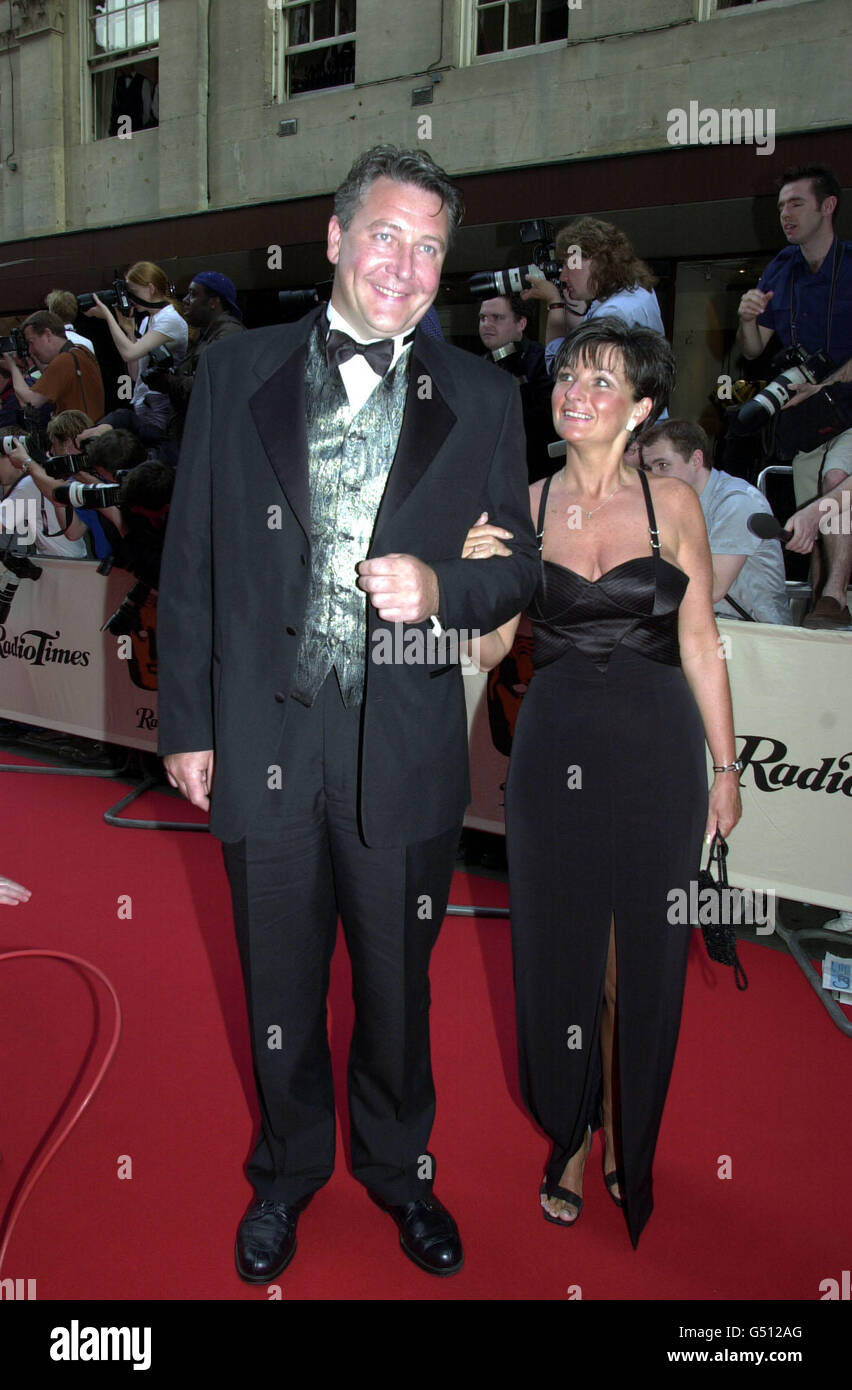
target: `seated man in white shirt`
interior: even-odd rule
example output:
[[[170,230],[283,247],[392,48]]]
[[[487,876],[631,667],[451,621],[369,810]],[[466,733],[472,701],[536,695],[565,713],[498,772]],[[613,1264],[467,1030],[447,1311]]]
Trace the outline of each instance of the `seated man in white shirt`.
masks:
[[[83,347],[96,356],[95,350],[92,340],[80,334],[75,330],[74,325],[78,312],[77,298],[71,291],[56,289],[49,292],[45,299],[45,307],[62,319],[65,328],[67,340]]]
[[[760,539],[748,529],[747,519],[758,511],[772,515],[770,506],[761,493],[749,483],[712,467],[710,442],[702,427],[685,420],[665,419],[652,426],[639,440],[644,467],[659,476],[674,476],[689,484],[698,495],[706,523],[712,558],[714,610],[717,616],[791,625],[793,620],[787,596],[784,562],[779,540]]]

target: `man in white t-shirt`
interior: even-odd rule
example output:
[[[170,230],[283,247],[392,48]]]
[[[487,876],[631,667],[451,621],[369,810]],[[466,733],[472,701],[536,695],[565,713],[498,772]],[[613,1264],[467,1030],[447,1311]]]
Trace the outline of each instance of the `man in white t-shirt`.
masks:
[[[62,524],[51,501],[44,497],[32,479],[21,471],[28,458],[26,450],[18,445],[8,456],[0,451],[0,486],[4,495],[0,506],[0,532],[4,537],[14,533],[28,543],[35,543],[36,553],[41,556],[53,556],[66,559],[87,558],[87,548],[84,538],[72,540],[62,533]]]
[[[712,560],[714,612],[720,617],[793,625],[787,594],[783,555],[778,539],[761,539],[747,528],[748,518],[755,513],[773,514],[767,501],[759,491],[744,480],[711,467],[710,443],[703,429],[690,421],[666,419],[653,425],[639,440],[643,466],[658,476],[678,477],[692,487],[699,497],[706,524]]]
[[[57,289],[49,292],[45,299],[45,307],[62,319],[65,329],[66,337],[68,341],[85,348],[96,357],[95,349],[92,340],[78,333],[73,326],[77,317],[78,309],[76,296],[70,291]]]

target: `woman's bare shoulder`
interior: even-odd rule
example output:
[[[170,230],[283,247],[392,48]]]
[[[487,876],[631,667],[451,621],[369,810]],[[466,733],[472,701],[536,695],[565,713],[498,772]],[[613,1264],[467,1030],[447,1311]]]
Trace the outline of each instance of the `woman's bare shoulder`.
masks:
[[[652,499],[655,509],[675,520],[687,521],[703,516],[696,491],[687,482],[675,477],[662,477],[646,473],[650,486]]]

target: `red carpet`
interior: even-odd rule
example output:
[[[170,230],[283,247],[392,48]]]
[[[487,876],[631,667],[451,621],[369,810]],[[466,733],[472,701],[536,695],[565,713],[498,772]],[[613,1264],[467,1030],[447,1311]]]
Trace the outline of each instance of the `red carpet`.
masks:
[[[520,1107],[515,1063],[509,935],[505,921],[449,918],[433,958],[433,1043],[439,1110],[432,1145],[439,1161],[436,1190],[460,1220],[467,1263],[459,1277],[442,1282],[418,1271],[398,1252],[396,1231],[350,1176],[342,1141],[335,1176],[301,1218],[298,1255],[280,1281],[285,1299],[565,1300],[578,1285],[584,1300],[819,1300],[819,1284],[849,1268],[851,1231],[846,1176],[852,1136],[852,1046],[833,1026],[789,956],[757,946],[740,948],[751,988],[739,995],[727,970],[710,966],[695,940],[679,1051],[655,1166],[656,1209],[636,1253],[603,1187],[599,1143],[587,1166],[585,1211],[576,1230],[560,1232],[539,1215],[537,1189],[548,1146]],[[1,1275],[37,1279],[38,1299],[266,1300],[268,1290],[241,1284],[232,1266],[233,1233],[251,1193],[240,1168],[250,1148],[254,1116],[246,1026],[225,878],[217,843],[204,835],[110,829],[100,816],[125,790],[124,783],[6,773],[4,782],[1,872],[34,889],[26,907],[0,907],[0,951],[47,946],[84,956],[111,978],[123,1006],[124,1030],[118,1053],[97,1095],[33,1192],[18,1221]],[[0,1120],[0,1210],[77,1073],[98,1014],[100,1034],[87,1068],[92,1076],[112,1031],[108,996],[66,963],[17,960],[0,963],[0,1063],[5,1099]],[[352,1013],[346,955],[339,947],[333,968],[329,1016],[340,1109]],[[505,903],[506,891],[499,882],[455,876],[456,902]],[[148,794],[129,814],[174,819],[195,814],[164,794]],[[122,895],[130,897],[130,919],[118,916]],[[730,1179],[717,1176],[725,1155],[730,1158]]]

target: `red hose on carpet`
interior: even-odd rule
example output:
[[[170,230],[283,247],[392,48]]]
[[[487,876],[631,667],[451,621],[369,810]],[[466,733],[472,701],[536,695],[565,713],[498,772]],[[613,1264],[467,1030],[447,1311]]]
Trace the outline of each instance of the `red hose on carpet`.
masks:
[[[41,949],[30,949],[1,953],[0,962],[23,957],[43,957],[68,961],[92,972],[106,985],[111,994],[115,1009],[115,1022],[109,1048],[95,1078],[77,1109],[25,1181],[16,1199],[12,1200],[0,1223],[0,1233],[4,1234],[0,1248],[0,1271],[18,1217],[30,1193],[44,1170],[71,1132],[100,1085],[116,1051],[121,1032],[122,1014],[117,994],[110,980],[95,966],[78,956],[60,951]]]

